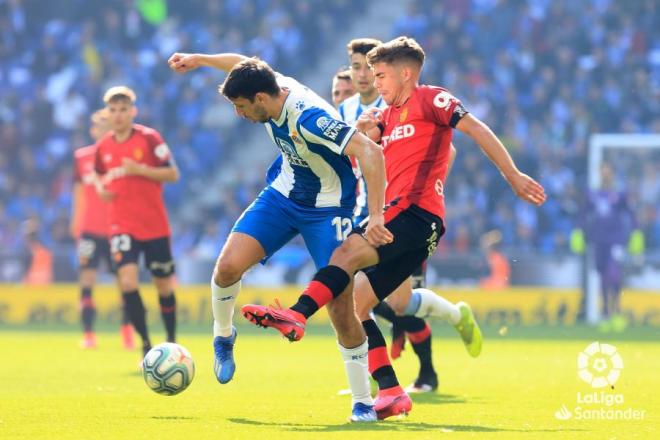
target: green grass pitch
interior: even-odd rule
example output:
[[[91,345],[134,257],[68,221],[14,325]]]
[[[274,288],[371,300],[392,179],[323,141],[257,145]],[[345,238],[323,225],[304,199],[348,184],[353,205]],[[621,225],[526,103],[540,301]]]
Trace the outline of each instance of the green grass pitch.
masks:
[[[488,332],[481,358],[469,359],[460,341],[445,329],[439,329],[433,346],[434,359],[441,381],[439,393],[414,396],[413,412],[406,418],[365,425],[348,424],[350,398],[336,393],[347,386],[335,340],[327,331],[313,331],[300,343],[291,344],[274,334],[240,326],[236,349],[237,369],[234,381],[221,387],[214,379],[210,335],[182,330],[179,342],[190,350],[196,363],[196,376],[189,389],[174,397],[159,396],[148,389],[137,369],[138,353],[122,351],[117,334],[108,332],[99,334],[99,350],[82,352],[78,347],[79,334],[69,331],[1,330],[0,345],[3,358],[0,369],[0,438],[15,439],[220,439],[245,438],[285,439],[330,438],[502,438],[601,438],[605,439],[660,438],[660,346],[649,329],[639,333],[643,337],[612,340],[599,336],[599,340],[615,345],[625,364],[615,389],[606,391],[623,395],[624,402],[610,407],[603,404],[578,404],[577,393],[590,394],[594,391],[577,377],[576,355],[599,335],[576,330],[577,336],[569,337],[570,331],[550,330],[544,334],[519,328],[502,337],[495,331]],[[554,414],[564,405],[574,414],[576,405],[588,409],[643,409],[644,420],[558,420]],[[394,366],[404,386],[416,376],[416,360],[410,346]]]

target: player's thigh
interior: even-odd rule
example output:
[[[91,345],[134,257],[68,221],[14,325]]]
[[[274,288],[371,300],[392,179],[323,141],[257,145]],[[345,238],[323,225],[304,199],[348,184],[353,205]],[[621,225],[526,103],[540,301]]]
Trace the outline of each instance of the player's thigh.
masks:
[[[347,238],[352,231],[351,210],[338,210],[334,212],[329,212],[324,215],[307,216],[299,215],[296,219],[298,229],[315,264],[317,269],[327,266],[333,253]]]
[[[233,284],[241,278],[243,274],[251,267],[264,259],[266,255],[263,247],[257,239],[245,233],[239,232],[231,232],[228,237],[224,245],[216,262],[213,275],[214,282],[221,287],[226,287]]]
[[[378,263],[378,254],[376,248],[372,247],[361,235],[355,234],[351,234],[332,254],[329,264],[337,266],[343,269],[350,274],[367,267],[372,266]]]
[[[381,262],[377,266],[367,269],[365,273],[376,297],[378,301],[383,301],[411,276],[417,266],[421,264],[428,256],[428,251],[424,248],[410,251],[386,262]]]
[[[386,300],[387,302],[395,312],[396,314],[401,315],[405,312],[412,294],[412,277],[408,277],[403,283],[396,288],[394,292],[389,295]]]
[[[258,260],[266,260],[295,236],[299,232],[292,223],[291,201],[271,188],[263,191],[243,213],[234,225],[231,232],[244,234],[256,240],[261,247],[261,256]],[[220,255],[221,260],[224,252],[226,259],[229,254],[225,252],[227,243]],[[231,249],[232,255],[236,254],[235,249]],[[250,248],[249,252],[254,252],[254,248]]]
[[[119,286],[122,291],[134,290],[138,288],[139,268],[138,264],[140,254],[143,250],[143,242],[136,240],[129,234],[118,234],[110,237],[110,251],[112,255],[113,267],[116,272]]]
[[[80,271],[91,270],[96,271],[102,258],[102,253],[104,249],[107,249],[107,239],[90,234],[82,234],[77,244],[77,255]]]

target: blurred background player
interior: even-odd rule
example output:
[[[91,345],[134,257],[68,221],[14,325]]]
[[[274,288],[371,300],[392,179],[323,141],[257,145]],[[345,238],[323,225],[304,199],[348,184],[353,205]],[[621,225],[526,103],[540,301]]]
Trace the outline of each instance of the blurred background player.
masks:
[[[376,144],[340,120],[337,112],[319,96],[293,79],[277,73],[264,61],[229,53],[212,55],[175,53],[168,62],[174,71],[183,73],[206,65],[229,73],[219,90],[233,105],[237,114],[249,121],[263,123],[273,142],[282,152],[268,171],[268,185],[236,222],[216,262],[211,285],[214,325],[215,375],[220,384],[232,380],[236,367],[232,352],[237,335],[233,322],[234,304],[239,293],[243,274],[256,263],[265,261],[298,234],[302,236],[317,268],[326,266],[332,253],[352,230],[351,214],[355,203],[356,180],[348,155],[355,156],[364,170],[365,178],[373,188],[369,196],[369,212],[381,221],[385,186],[385,173],[382,150]],[[330,303],[328,311],[334,327],[352,393],[352,422],[374,422],[376,418],[367,372],[367,341],[355,313],[352,293]]]
[[[156,130],[132,122],[137,114],[135,93],[129,87],[117,86],[109,89],[103,97],[111,130],[98,142],[94,166],[101,179],[101,184],[97,188],[102,199],[110,202],[109,216],[110,224],[110,247],[128,316],[142,340],[143,355],[151,348],[146,321],[146,311],[139,293],[139,257],[143,254],[159,296],[160,308],[168,342],[175,342],[176,304],[174,292],[174,263],[170,246],[170,230],[162,192],[162,182],[177,182],[179,173],[168,146]]]
[[[355,94],[355,89],[354,89],[349,70],[345,68],[342,68],[333,76],[331,94],[333,103],[336,108],[345,100]]]
[[[600,188],[589,192],[583,208],[583,235],[587,250],[594,259],[600,282],[601,302],[601,321],[599,325],[600,330],[622,332],[627,326],[627,319],[621,314],[620,301],[624,272],[623,264],[626,256],[626,245],[631,250],[636,253],[634,242],[644,241],[640,231],[635,230],[636,221],[633,211],[630,206],[625,192],[616,188],[615,173],[613,167],[605,161],[600,168],[601,182]]]
[[[84,337],[81,346],[88,349],[97,347],[94,331],[96,312],[92,296],[99,264],[104,261],[108,269],[114,272],[111,260],[109,240],[108,204],[99,197],[96,187],[99,183],[95,168],[96,144],[74,150],[74,168],[75,182],[73,188],[71,226],[71,234],[77,241],[79,268],[79,282],[81,294],[80,306]],[[105,109],[93,112],[89,132],[94,142],[98,142],[110,129],[107,113]],[[120,330],[124,348],[129,349],[134,348],[133,331],[122,299],[122,317]]]

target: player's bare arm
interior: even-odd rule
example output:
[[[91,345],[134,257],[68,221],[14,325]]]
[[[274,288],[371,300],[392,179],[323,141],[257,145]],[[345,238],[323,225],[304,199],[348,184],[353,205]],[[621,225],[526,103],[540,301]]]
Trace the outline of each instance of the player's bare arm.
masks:
[[[350,140],[345,150],[345,154],[356,157],[365,179],[368,190],[367,199],[369,214],[369,222],[366,230],[365,237],[370,244],[375,247],[392,242],[393,237],[389,230],[384,226],[384,217],[383,213],[385,188],[386,179],[385,174],[384,156],[381,148],[363,134],[358,132]]]
[[[76,237],[77,232],[80,224],[80,219],[82,211],[84,208],[83,188],[81,182],[76,182],[73,186],[73,193],[72,206],[70,228],[70,233],[72,237]]]
[[[521,199],[538,206],[542,205],[546,199],[546,195],[543,187],[532,178],[518,170],[505,147],[488,126],[468,112],[457,124],[456,128],[471,137],[481,148],[488,157],[498,168],[507,182],[510,184],[515,194]]]
[[[206,54],[195,53],[191,54],[187,53],[175,53],[169,58],[168,63],[171,69],[178,73],[184,73],[202,67],[211,67],[228,72],[237,64],[248,57],[234,53]]]
[[[456,157],[457,151],[453,143],[450,143],[450,153],[447,171],[447,176],[445,177],[448,177],[450,173],[454,163]]]
[[[179,172],[176,165],[172,165],[161,167],[155,167],[146,165],[135,161],[129,158],[124,158],[122,164],[125,175],[130,175],[144,177],[159,182],[176,182],[179,178]]]

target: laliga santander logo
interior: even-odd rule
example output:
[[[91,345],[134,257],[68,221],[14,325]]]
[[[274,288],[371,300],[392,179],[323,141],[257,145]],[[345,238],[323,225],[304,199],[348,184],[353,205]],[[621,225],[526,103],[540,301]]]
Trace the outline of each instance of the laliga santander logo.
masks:
[[[597,342],[593,342],[582,351],[578,355],[577,361],[578,371],[578,376],[585,382],[589,384],[594,388],[603,388],[607,386],[613,386],[618,380],[624,365],[621,357],[614,346]]]

